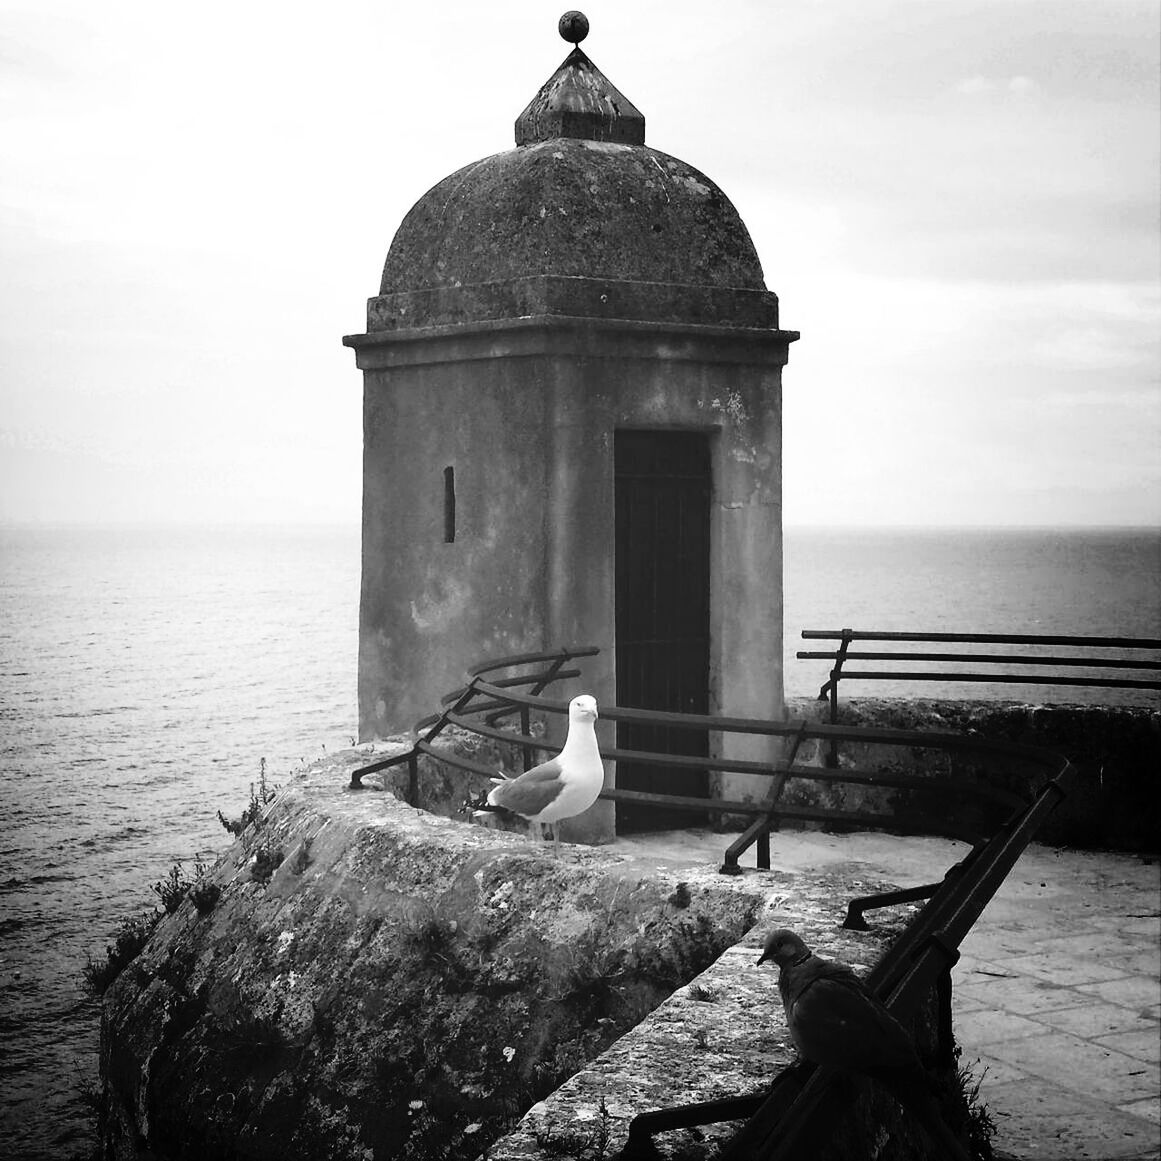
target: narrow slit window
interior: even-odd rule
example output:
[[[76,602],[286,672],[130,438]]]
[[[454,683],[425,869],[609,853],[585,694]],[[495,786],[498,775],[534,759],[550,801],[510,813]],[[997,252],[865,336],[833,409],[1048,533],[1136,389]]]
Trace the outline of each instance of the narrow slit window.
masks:
[[[455,474],[453,465],[444,468],[444,543],[454,543],[456,534],[456,513]]]

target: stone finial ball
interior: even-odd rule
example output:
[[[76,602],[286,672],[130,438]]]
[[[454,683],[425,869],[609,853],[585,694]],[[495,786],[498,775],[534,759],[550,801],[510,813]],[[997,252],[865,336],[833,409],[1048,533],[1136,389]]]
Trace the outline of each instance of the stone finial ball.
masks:
[[[571,10],[561,16],[558,27],[561,37],[574,45],[578,44],[587,37],[589,30],[589,22],[587,18],[581,11]]]

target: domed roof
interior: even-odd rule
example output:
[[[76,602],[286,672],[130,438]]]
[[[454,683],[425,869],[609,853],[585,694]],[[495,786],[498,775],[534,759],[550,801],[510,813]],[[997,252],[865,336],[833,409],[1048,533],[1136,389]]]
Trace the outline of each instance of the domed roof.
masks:
[[[399,227],[386,260],[380,293],[458,286],[538,275],[559,275],[764,290],[762,268],[747,229],[730,201],[710,179],[684,162],[645,146],[584,139],[557,138],[530,144],[486,158],[452,174],[420,199]]]
[[[761,265],[747,229],[729,199],[708,177],[684,162],[645,145],[645,118],[576,46],[515,122],[517,148],[469,164],[430,189],[406,215],[394,238],[384,266],[379,297],[368,304],[369,331],[544,314],[575,314],[734,326],[776,326],[777,298],[765,289]],[[587,32],[587,22],[580,13],[565,13],[560,26],[562,36],[576,44]]]

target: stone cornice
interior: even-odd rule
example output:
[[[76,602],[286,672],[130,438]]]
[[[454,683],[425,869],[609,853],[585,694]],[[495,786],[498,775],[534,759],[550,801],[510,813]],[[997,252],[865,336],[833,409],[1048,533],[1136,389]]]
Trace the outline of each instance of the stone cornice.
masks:
[[[346,335],[342,342],[356,351],[358,368],[369,370],[434,363],[544,356],[659,360],[782,366],[787,362],[789,344],[799,339],[799,332],[771,328],[647,322],[640,320],[539,314],[528,317]]]

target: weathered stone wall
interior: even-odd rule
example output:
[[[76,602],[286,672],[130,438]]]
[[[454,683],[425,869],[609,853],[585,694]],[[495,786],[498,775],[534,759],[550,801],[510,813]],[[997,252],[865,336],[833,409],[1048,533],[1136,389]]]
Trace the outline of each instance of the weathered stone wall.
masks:
[[[358,349],[365,376],[363,534],[359,677],[360,739],[366,741],[408,728],[462,680],[464,666],[480,660],[572,644],[597,645],[602,653],[584,660],[584,681],[559,695],[592,692],[601,703],[615,702],[614,433],[621,428],[678,428],[712,433],[710,696],[714,711],[734,716],[776,717],[782,702],[780,378],[788,341],[784,332],[729,333],[725,327],[642,328],[611,320],[579,325],[554,319],[416,332],[406,339],[378,332]],[[444,468],[454,468],[457,513],[455,542],[443,541]],[[611,836],[611,813],[601,805],[595,809]]]
[[[784,925],[798,931],[818,954],[846,962],[862,974],[869,970],[899,932],[911,909],[876,912],[873,931],[844,931],[839,925],[853,886],[860,892],[890,889],[891,885],[865,879],[865,868],[850,863],[816,875],[746,872],[769,891],[766,907],[750,933],[545,1100],[532,1107],[513,1132],[493,1145],[486,1161],[547,1161],[561,1157],[592,1159],[617,1157],[625,1144],[632,1119],[641,1113],[694,1103],[765,1094],[774,1078],[797,1061],[778,997],[776,968],[755,966],[766,931]],[[802,1154],[818,1161],[842,1161],[854,1157],[874,1161],[921,1161],[943,1155],[885,1094],[866,1081],[847,1079],[833,1095],[839,1106],[816,1120]],[[929,1005],[911,1025],[921,1052],[931,1070],[945,1120],[964,1141],[973,1138],[966,1102],[952,1066],[940,1062],[936,1046],[934,1005]],[[698,1128],[667,1131],[653,1138],[657,1156],[675,1161],[710,1161],[743,1124],[738,1120]]]
[[[1078,765],[1079,775],[1070,794],[1055,809],[1037,833],[1038,842],[1083,848],[1156,851],[1161,845],[1161,712],[1142,708],[1059,704],[1043,705],[977,700],[859,698],[839,700],[840,724],[958,733],[1037,746],[1062,754]],[[976,756],[896,747],[871,747],[842,744],[842,761],[853,766],[886,766],[938,776],[972,777],[1000,786],[1029,778],[1028,767]],[[788,717],[829,721],[827,704],[803,698],[788,701]],[[824,746],[814,742],[799,756],[806,761],[823,762]],[[799,783],[792,792],[803,797],[826,793],[811,789],[811,784]],[[862,805],[884,795],[884,791],[859,791]]]
[[[413,809],[386,792],[346,790],[350,768],[369,758],[365,750],[328,759],[285,785],[259,825],[251,826],[213,868],[206,883],[222,893],[203,913],[191,896],[163,923],[105,995],[102,1035],[106,1156],[117,1159],[329,1159],[474,1157],[523,1113],[739,939],[753,923],[765,897],[760,883],[717,876],[710,868],[676,877],[603,850],[568,848],[558,859],[550,846]]]

